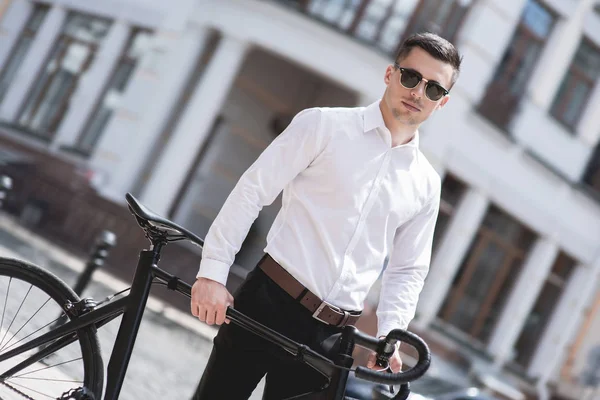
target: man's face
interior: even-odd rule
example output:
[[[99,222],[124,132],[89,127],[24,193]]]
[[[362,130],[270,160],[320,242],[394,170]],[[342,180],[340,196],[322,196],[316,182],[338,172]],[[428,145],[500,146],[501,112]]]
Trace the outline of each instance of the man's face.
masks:
[[[433,114],[435,110],[444,106],[449,99],[448,94],[435,102],[431,100],[425,95],[426,84],[425,80],[436,82],[444,88],[449,89],[451,84],[453,69],[451,65],[438,60],[419,47],[413,47],[406,58],[397,61],[399,67],[417,71],[424,78],[413,89],[407,89],[400,83],[401,71],[392,65],[387,67],[384,79],[387,87],[384,97],[385,104],[398,122],[407,125],[419,125]]]

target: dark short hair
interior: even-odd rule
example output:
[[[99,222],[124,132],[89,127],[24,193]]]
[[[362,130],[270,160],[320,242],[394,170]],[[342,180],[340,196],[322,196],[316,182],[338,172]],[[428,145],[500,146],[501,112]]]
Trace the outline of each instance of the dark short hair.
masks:
[[[449,64],[453,67],[454,71],[452,78],[451,88],[458,78],[462,59],[454,45],[447,40],[436,34],[427,32],[413,34],[406,38],[401,44],[394,60],[398,62],[406,58],[414,47],[419,47],[436,59]]]

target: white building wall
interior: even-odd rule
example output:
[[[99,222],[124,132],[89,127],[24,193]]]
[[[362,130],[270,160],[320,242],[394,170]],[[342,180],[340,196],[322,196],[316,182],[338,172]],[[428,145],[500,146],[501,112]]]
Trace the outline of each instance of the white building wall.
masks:
[[[593,149],[590,145],[572,134],[568,133],[560,123],[549,115],[548,111],[537,106],[527,98],[521,102],[521,107],[513,133],[516,140],[524,147],[539,157],[546,163],[554,168],[570,180],[577,181],[583,173]]]
[[[214,56],[207,67],[194,92],[187,106],[187,110],[173,135],[167,144],[164,152],[157,161],[158,165],[145,188],[140,199],[152,207],[157,212],[163,215],[167,215],[171,205],[177,195],[177,191],[187,174],[212,125],[219,113],[238,73],[249,47],[248,43],[234,36],[224,36],[219,43]],[[178,160],[176,164],[172,164],[174,160]],[[177,168],[172,167],[177,164]]]
[[[526,0],[506,0],[504,1],[475,1],[472,6],[464,23],[458,34],[456,44],[463,57],[463,64],[461,68],[461,74],[463,78],[458,80],[453,91],[457,95],[463,97],[473,104],[477,104],[484,95],[486,87],[492,78],[495,68],[512,36],[514,30],[518,23]]]
[[[576,330],[581,323],[584,309],[591,302],[600,282],[600,270],[597,263],[593,266],[578,265],[565,288],[565,292],[558,304],[533,358],[528,371],[528,375],[539,379],[543,382],[549,382],[555,378],[560,362],[566,358],[569,343],[576,335]]]
[[[90,162],[98,175],[98,184],[102,194],[118,202],[124,202],[124,193],[132,189],[153,149],[155,142],[165,128],[165,124],[171,115],[172,109],[195,67],[199,55],[204,49],[210,33],[205,29],[190,25],[185,31],[176,32],[164,30],[160,30],[156,33],[148,52],[140,61],[140,65],[132,76],[118,108],[99,141]],[[135,152],[135,157],[131,157],[131,151]]]

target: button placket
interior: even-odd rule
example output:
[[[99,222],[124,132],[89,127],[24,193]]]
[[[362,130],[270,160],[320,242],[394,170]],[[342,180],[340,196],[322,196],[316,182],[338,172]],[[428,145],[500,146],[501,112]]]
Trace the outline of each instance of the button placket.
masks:
[[[387,169],[391,155],[391,150],[388,150],[385,155],[370,192],[368,196],[362,211],[354,233],[346,249],[342,263],[342,269],[340,276],[334,284],[332,289],[327,296],[327,299],[335,298],[341,290],[345,282],[349,279],[351,275],[347,265],[346,259],[351,255],[363,230],[366,218],[374,204],[377,195],[381,187],[381,182],[383,178],[387,173]]]

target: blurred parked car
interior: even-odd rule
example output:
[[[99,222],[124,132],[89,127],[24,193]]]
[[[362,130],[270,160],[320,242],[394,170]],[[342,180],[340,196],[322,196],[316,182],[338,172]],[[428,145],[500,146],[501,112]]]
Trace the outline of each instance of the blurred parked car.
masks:
[[[479,389],[475,387],[465,387],[437,377],[427,375],[410,384],[411,394],[408,400],[500,400],[495,397],[485,394]],[[369,382],[356,378],[351,375],[348,380],[346,392],[346,398],[354,400],[388,400],[393,398],[394,394],[390,392],[389,387],[385,385],[373,384]]]

